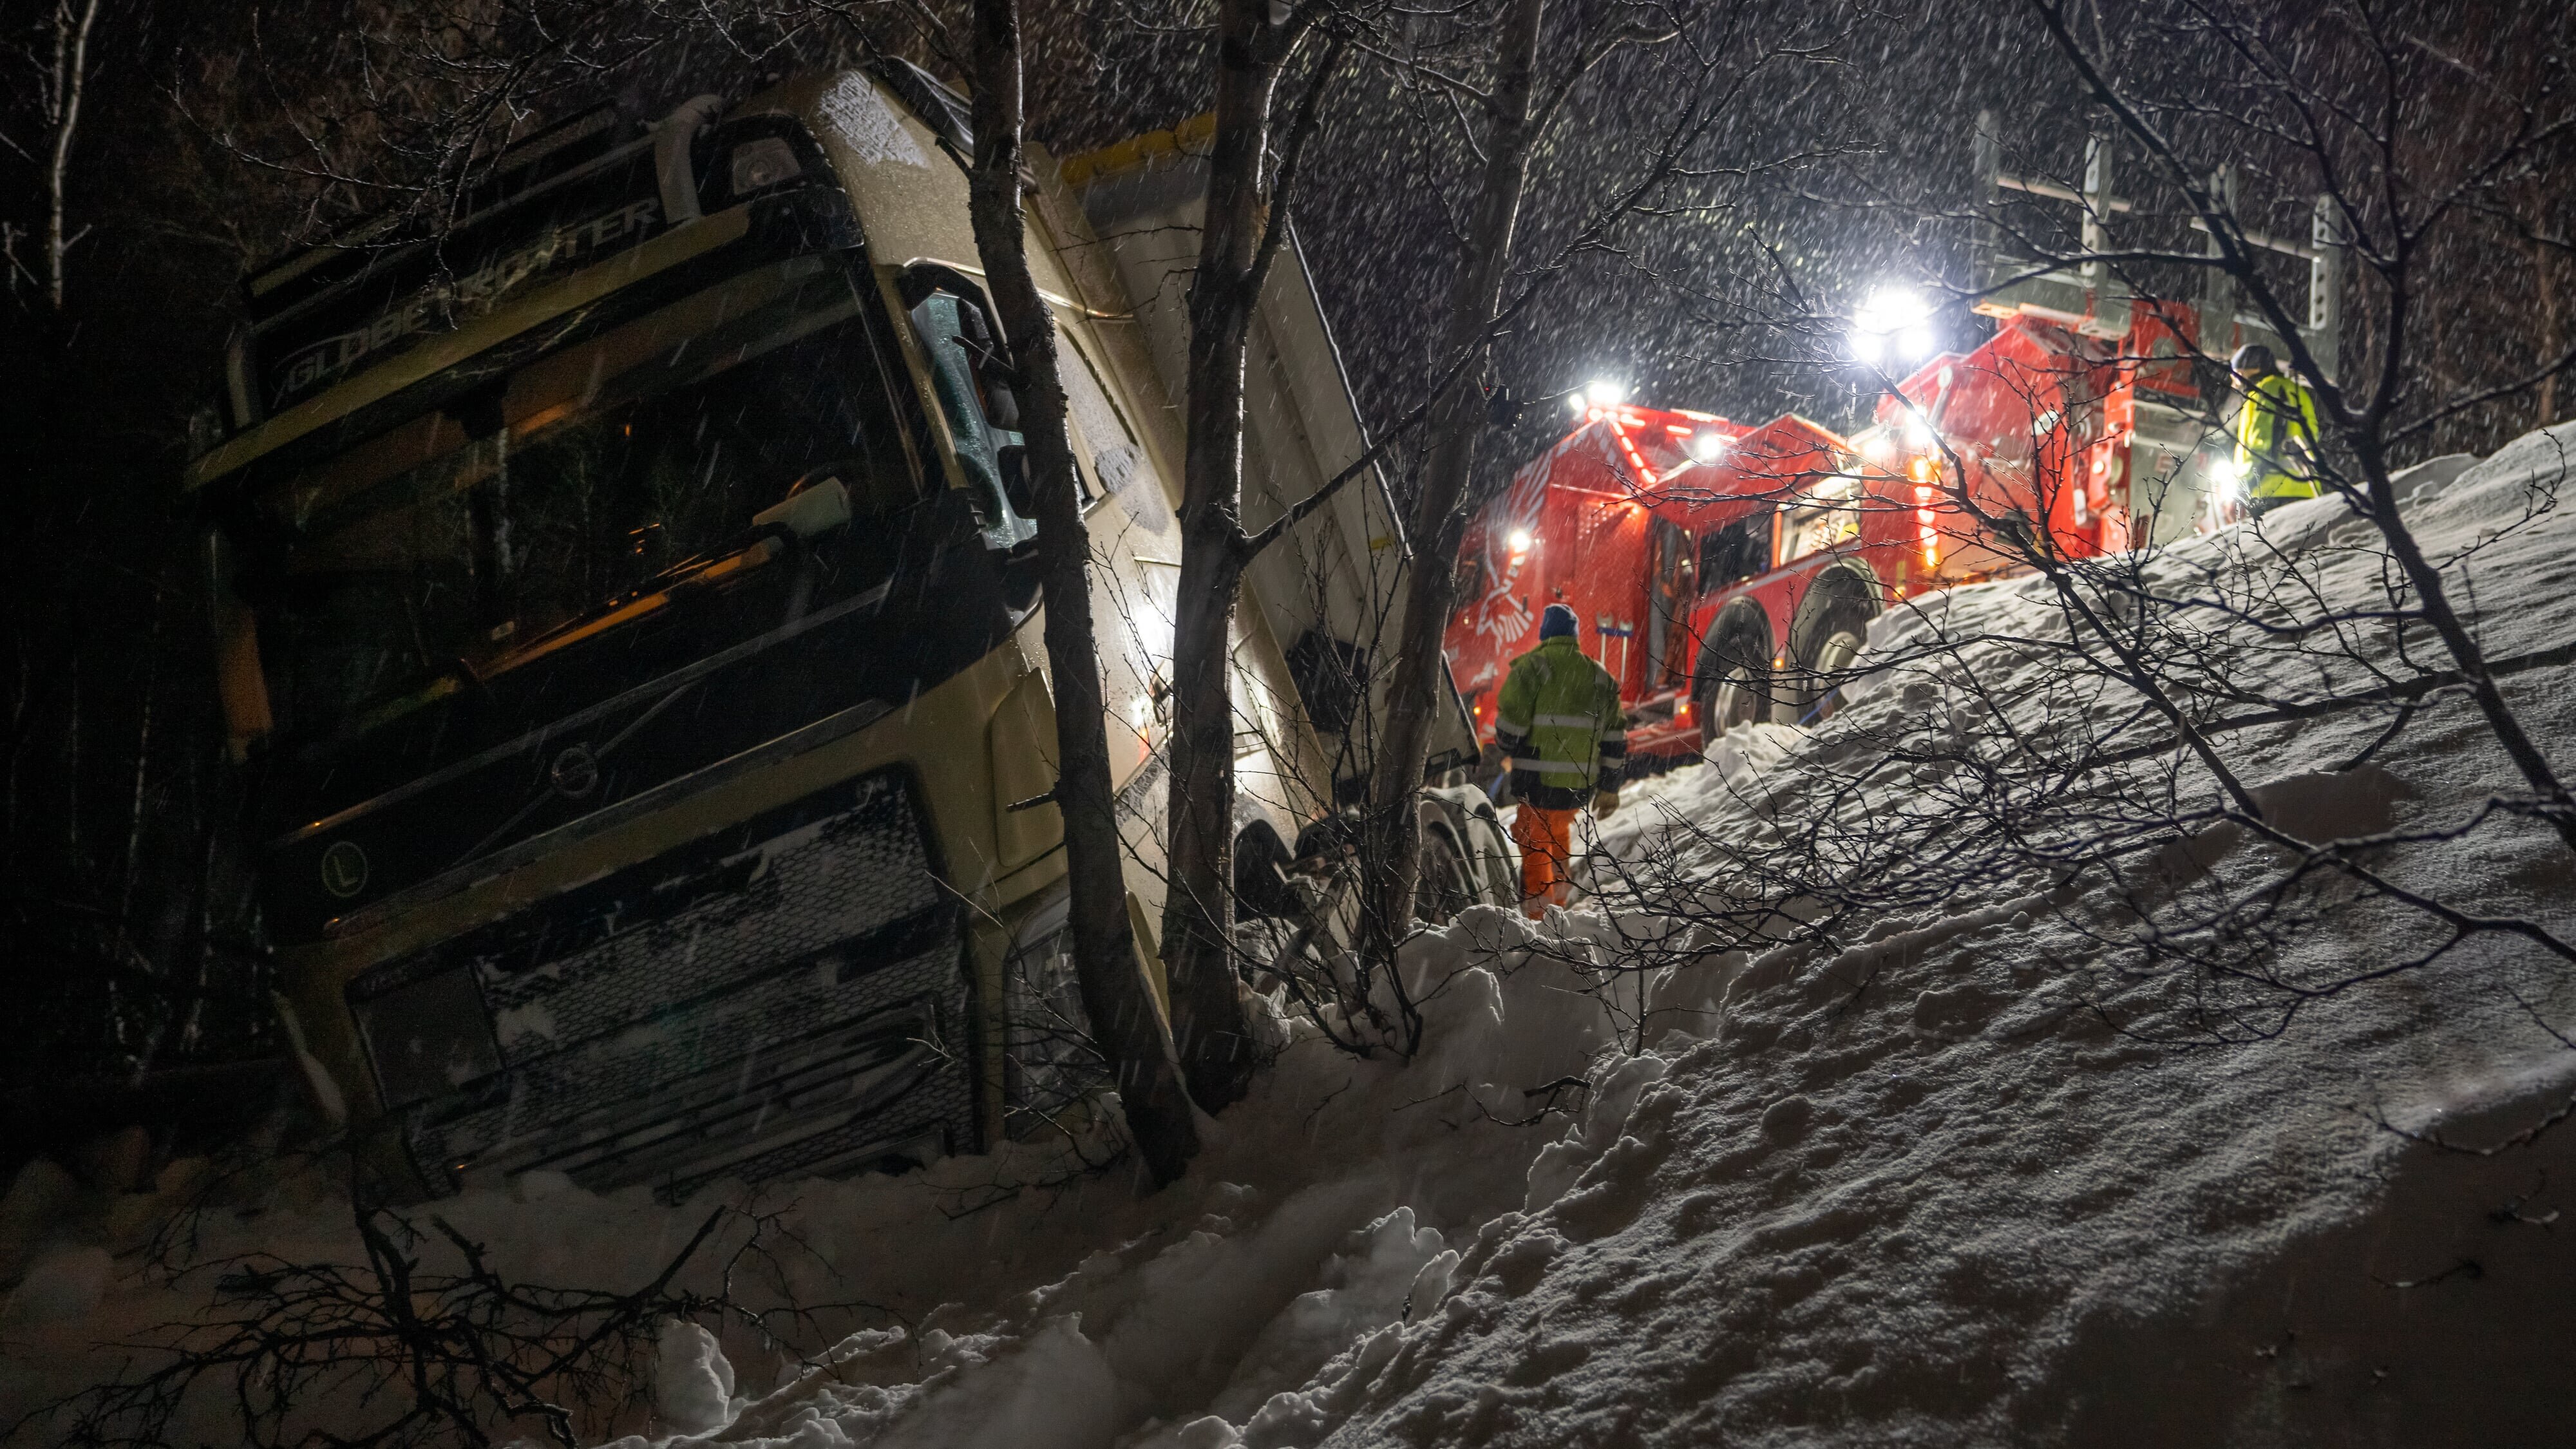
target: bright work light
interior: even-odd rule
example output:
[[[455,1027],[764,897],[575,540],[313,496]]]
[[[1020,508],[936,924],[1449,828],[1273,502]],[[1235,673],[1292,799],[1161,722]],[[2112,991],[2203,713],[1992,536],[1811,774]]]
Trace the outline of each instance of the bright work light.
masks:
[[[2246,467],[2232,460],[2220,460],[2211,467],[2210,472],[2216,484],[2219,497],[2229,502],[2241,501],[2244,497],[2244,490],[2247,473]]]
[[[1526,553],[1532,545],[1534,539],[1527,529],[1519,529],[1511,532],[1508,537],[1509,549],[1516,555]]]
[[[1688,450],[1693,458],[1702,463],[1710,463],[1725,452],[1729,440],[1723,435],[1713,431],[1703,431],[1694,435],[1688,442]]]
[[[1851,344],[1855,357],[1874,364],[1883,360],[1901,364],[1918,360],[1932,351],[1938,342],[1931,327],[1932,309],[1920,296],[1904,288],[1882,287],[1872,292],[1853,316]]]
[[[1611,380],[1597,380],[1586,386],[1585,395],[1594,407],[1611,407],[1621,402],[1625,395],[1624,385]]]

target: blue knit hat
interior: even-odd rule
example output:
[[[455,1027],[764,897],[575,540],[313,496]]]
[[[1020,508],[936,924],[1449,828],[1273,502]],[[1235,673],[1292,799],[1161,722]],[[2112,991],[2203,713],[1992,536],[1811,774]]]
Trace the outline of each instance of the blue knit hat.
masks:
[[[1539,636],[1542,641],[1558,637],[1573,637],[1579,633],[1579,622],[1576,614],[1570,606],[1560,602],[1548,604],[1542,614],[1539,627]]]

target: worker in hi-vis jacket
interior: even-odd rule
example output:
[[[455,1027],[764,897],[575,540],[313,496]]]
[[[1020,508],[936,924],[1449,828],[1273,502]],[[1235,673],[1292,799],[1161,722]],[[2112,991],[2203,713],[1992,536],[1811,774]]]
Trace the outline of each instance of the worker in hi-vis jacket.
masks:
[[[1523,854],[1523,910],[1536,917],[1548,903],[1564,904],[1574,814],[1588,803],[1600,817],[1615,811],[1625,762],[1626,739],[1617,683],[1608,672],[1581,651],[1577,617],[1568,605],[1552,602],[1541,615],[1539,646],[1515,660],[1499,695],[1495,744],[1510,762],[1512,792],[1520,804],[1511,831]]]
[[[2243,473],[2249,512],[2257,515],[2288,503],[2318,496],[2319,422],[2313,397],[2298,380],[2279,369],[2271,349],[2261,344],[2248,344],[2238,349],[2230,363],[2245,397],[2237,420],[2235,461]]]

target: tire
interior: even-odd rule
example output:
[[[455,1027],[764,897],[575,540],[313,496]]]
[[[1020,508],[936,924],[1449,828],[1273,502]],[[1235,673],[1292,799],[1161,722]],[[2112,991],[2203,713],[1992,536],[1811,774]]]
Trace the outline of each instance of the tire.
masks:
[[[1784,714],[1791,722],[1811,726],[1835,715],[1842,705],[1841,686],[1864,645],[1867,628],[1873,612],[1865,601],[1847,596],[1832,601],[1811,630],[1815,643],[1800,654],[1797,692],[1785,702]]]
[[[1234,847],[1233,878],[1237,912],[1240,917],[1294,920],[1305,909],[1284,873],[1293,859],[1274,827],[1259,820],[1238,833]]]
[[[1768,718],[1770,689],[1767,670],[1756,664],[1742,660],[1721,658],[1716,671],[1706,678],[1694,705],[1701,722],[1704,743],[1712,742],[1730,730]]]
[[[1841,680],[1836,677],[1845,673],[1862,648],[1864,639],[1861,633],[1848,629],[1836,629],[1819,647],[1814,671],[1823,678],[1823,693],[1807,711],[1809,722],[1820,722],[1838,712],[1842,704]]]
[[[1416,915],[1430,925],[1446,925],[1480,897],[1468,860],[1446,829],[1425,829],[1419,853]]]
[[[1432,855],[1434,841],[1443,852],[1454,852],[1456,869],[1451,877],[1463,899],[1456,909],[1475,904],[1516,907],[1519,900],[1520,870],[1519,851],[1499,819],[1492,800],[1475,785],[1427,788],[1423,791],[1421,881],[1425,882],[1417,896],[1426,901],[1448,864]]]

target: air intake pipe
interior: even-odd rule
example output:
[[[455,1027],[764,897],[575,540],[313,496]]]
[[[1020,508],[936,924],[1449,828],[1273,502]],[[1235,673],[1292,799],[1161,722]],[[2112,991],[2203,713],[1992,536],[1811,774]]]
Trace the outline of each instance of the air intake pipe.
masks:
[[[691,146],[698,132],[712,123],[724,104],[719,96],[704,93],[679,105],[654,127],[655,158],[660,200],[666,227],[680,225],[701,217]]]

